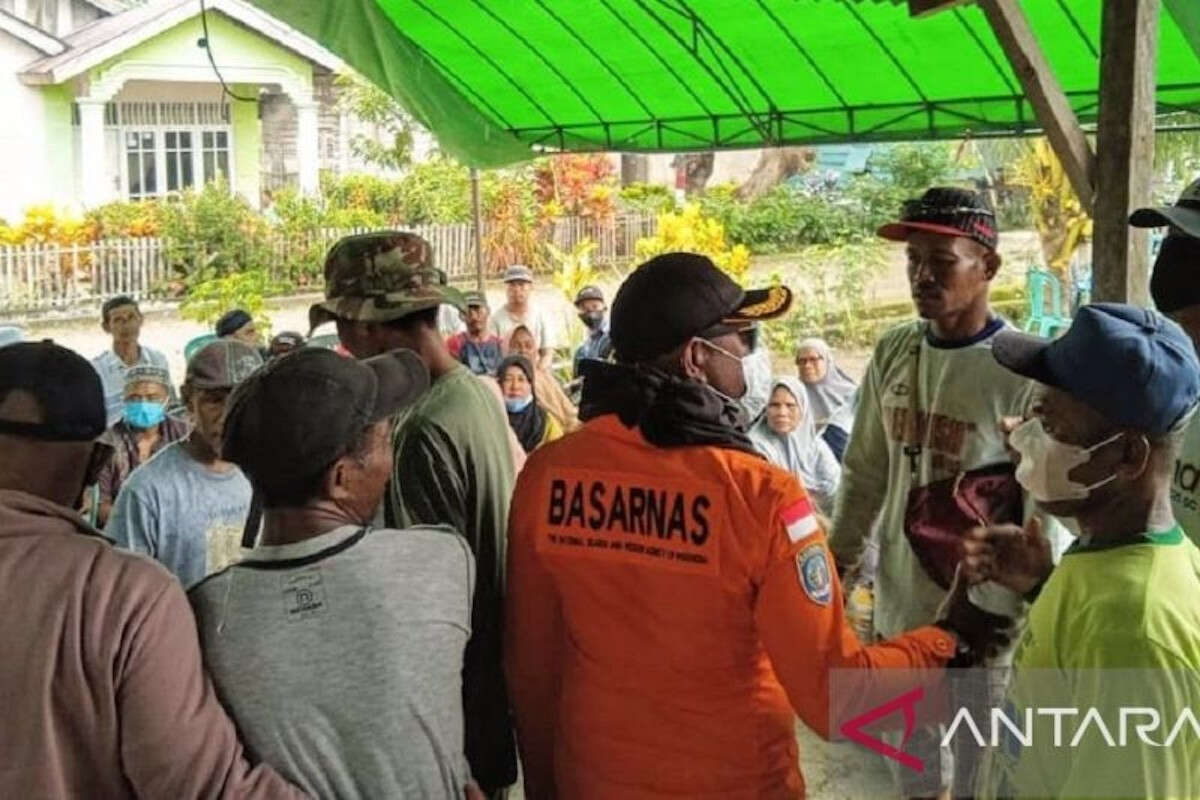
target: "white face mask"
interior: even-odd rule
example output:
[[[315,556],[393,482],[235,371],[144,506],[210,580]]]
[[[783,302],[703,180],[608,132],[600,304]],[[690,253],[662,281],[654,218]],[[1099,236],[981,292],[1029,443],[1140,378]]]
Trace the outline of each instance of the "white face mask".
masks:
[[[1090,461],[1092,452],[1121,438],[1121,432],[1088,448],[1061,442],[1049,435],[1044,429],[1041,419],[1035,416],[1013,430],[1010,436],[1010,444],[1022,457],[1016,472],[1016,479],[1025,490],[1038,501],[1045,503],[1086,498],[1093,490],[1109,483],[1116,478],[1116,473],[1091,485],[1084,485],[1070,479],[1069,474],[1076,467]]]
[[[747,361],[751,357],[752,353],[744,357],[740,357],[706,339],[697,339],[701,342],[717,352],[725,356],[738,362],[742,373],[744,388],[742,394],[737,397],[730,397],[721,392],[710,384],[709,385],[713,391],[734,401],[739,403],[746,397],[749,392],[750,386],[749,371],[747,367]]]

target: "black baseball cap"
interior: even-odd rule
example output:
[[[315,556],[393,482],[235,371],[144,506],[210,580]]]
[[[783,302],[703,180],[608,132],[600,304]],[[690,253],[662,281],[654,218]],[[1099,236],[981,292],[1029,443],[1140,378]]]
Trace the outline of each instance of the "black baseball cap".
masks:
[[[998,244],[998,235],[994,211],[984,194],[973,190],[951,187],[935,187],[928,190],[919,198],[905,201],[902,207],[899,221],[885,224],[877,230],[877,236],[894,241],[905,241],[914,231],[923,231],[972,239],[990,250],[995,250]]]
[[[46,441],[81,442],[92,441],[105,432],[107,425],[105,398],[99,375],[90,363],[80,355],[49,340],[35,342],[17,342],[0,348],[0,397],[13,390],[26,390],[36,399],[42,414],[42,423],[0,419],[0,432]]]
[[[1124,304],[1100,303],[1080,307],[1069,329],[1059,339],[1049,340],[1011,330],[1001,331],[992,340],[993,357],[1010,371],[1064,391],[1101,414],[1112,423],[1153,434],[1167,433],[1196,405],[1200,395],[1200,365],[1192,341],[1179,326],[1156,311]]]
[[[323,348],[302,348],[279,357],[241,383],[230,396],[223,433],[223,458],[240,466],[257,488],[272,496],[321,475],[331,464],[347,452],[365,426],[388,417],[414,402],[429,387],[429,372],[413,351],[395,350],[360,362]]]
[[[744,290],[704,255],[686,252],[673,252],[657,256],[642,264],[628,276],[617,292],[612,305],[610,335],[617,359],[628,364],[654,359],[719,326],[739,327],[777,318],[789,311],[793,293],[785,286],[774,286],[766,289]]]
[[[1200,238],[1200,178],[1186,187],[1174,205],[1165,207],[1151,207],[1138,209],[1130,217],[1129,222],[1133,227],[1147,228],[1164,227],[1172,224],[1191,237]]]

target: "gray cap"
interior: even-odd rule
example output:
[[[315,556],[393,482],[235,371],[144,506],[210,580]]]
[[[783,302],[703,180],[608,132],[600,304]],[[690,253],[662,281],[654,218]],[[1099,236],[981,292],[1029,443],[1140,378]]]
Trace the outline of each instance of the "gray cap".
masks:
[[[185,383],[192,389],[231,389],[247,378],[264,363],[260,353],[255,349],[236,339],[225,338],[209,343],[193,355],[187,366]]]
[[[504,283],[515,282],[533,282],[534,278],[534,274],[530,268],[522,264],[515,264],[508,267],[505,271],[503,278]]]
[[[139,382],[152,382],[170,388],[170,379],[168,369],[150,364],[139,364],[125,369],[125,388]]]

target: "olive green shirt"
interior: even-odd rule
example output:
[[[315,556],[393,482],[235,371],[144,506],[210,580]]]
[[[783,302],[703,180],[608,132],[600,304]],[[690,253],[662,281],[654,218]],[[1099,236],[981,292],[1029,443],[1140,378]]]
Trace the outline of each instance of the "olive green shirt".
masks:
[[[398,420],[394,436],[395,464],[384,507],[387,527],[404,528],[420,525],[444,524],[465,535],[477,562],[477,581],[472,610],[472,635],[466,650],[463,678],[466,752],[474,777],[486,792],[512,783],[516,780],[516,758],[502,668],[503,596],[508,514],[516,474],[507,436],[508,422],[488,388],[465,367],[460,366],[436,379],[425,396]]]

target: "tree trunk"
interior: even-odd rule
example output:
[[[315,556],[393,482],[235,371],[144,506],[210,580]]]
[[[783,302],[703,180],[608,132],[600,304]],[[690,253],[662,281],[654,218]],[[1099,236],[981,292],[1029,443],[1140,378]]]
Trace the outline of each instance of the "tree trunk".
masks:
[[[686,196],[690,197],[703,192],[705,187],[713,172],[715,155],[713,152],[684,154],[679,157],[684,171]]]
[[[793,176],[807,171],[811,166],[815,158],[815,153],[811,148],[801,147],[784,147],[763,150],[753,171],[749,177],[737,190],[738,197],[743,200],[752,200],[764,194],[783,181]]]

